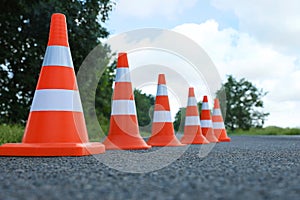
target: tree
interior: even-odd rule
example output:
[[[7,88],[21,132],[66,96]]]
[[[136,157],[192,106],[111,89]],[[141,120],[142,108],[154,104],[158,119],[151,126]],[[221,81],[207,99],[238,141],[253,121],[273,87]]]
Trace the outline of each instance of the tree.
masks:
[[[227,80],[226,84],[223,84],[222,89],[217,92],[217,96],[220,100],[221,106],[225,107],[224,102],[225,102],[224,95],[222,95],[222,90],[226,95],[226,112],[225,123],[226,127],[232,130],[236,129],[240,129],[247,130],[252,127],[263,127],[266,118],[269,114],[262,111],[263,106],[263,102],[262,97],[264,97],[267,93],[262,90],[257,88],[250,82],[243,78],[239,80],[237,80],[230,75]],[[223,110],[223,116],[225,116],[224,109]]]
[[[84,1],[80,0],[65,1],[47,0],[42,0],[28,1],[22,0],[18,1],[14,0],[2,0],[0,10],[0,45],[1,49],[0,54],[0,123],[24,123],[27,117],[45,52],[48,36],[51,13],[60,12],[65,14],[67,18],[68,34],[75,70],[77,73],[78,68],[87,54],[96,46],[100,43],[99,39],[107,37],[109,33],[101,24],[107,20],[113,5],[110,0],[88,0]]]
[[[116,59],[113,63],[106,68],[101,77],[96,90],[95,101],[95,108],[97,115],[98,120],[101,126],[104,135],[106,135],[108,131],[111,112],[111,105],[113,89],[112,87],[115,79],[115,72],[114,72],[116,68]]]
[[[183,132],[183,130],[185,119],[185,115],[186,109],[187,108],[183,107],[179,109],[175,116],[175,121],[173,122],[174,128],[175,131],[178,132]]]
[[[153,107],[155,100],[154,96],[153,96],[149,94],[142,93],[142,91],[137,89],[135,89],[134,92],[135,101],[136,105],[138,120],[139,126],[145,126],[149,125],[151,121],[150,114],[151,113],[152,115],[151,108],[152,107]]]

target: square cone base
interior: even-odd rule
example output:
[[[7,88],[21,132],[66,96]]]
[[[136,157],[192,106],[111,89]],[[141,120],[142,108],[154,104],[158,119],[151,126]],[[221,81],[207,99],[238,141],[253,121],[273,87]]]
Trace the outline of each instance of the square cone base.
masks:
[[[103,143],[105,146],[106,150],[146,150],[152,147],[144,142],[139,142],[136,144],[135,145],[130,143],[127,144],[123,142],[115,142],[115,143],[111,141],[107,138]],[[118,144],[115,144],[116,143]]]
[[[210,142],[203,137],[199,136],[194,137],[192,136],[184,136],[184,138],[182,138],[180,142],[183,144],[193,144],[197,145],[204,144],[209,144]]]
[[[223,138],[218,140],[220,141],[218,142],[231,142],[231,139],[229,138]]]
[[[169,147],[173,147],[186,146],[186,144],[179,143],[181,142],[176,138],[175,137],[173,138],[161,136],[158,135],[157,137],[156,135],[151,137],[150,137],[147,143],[148,145],[160,147],[168,146]]]
[[[84,156],[88,155],[104,153],[105,151],[105,146],[102,144],[97,142],[93,142],[91,143],[8,143],[1,146],[0,147],[0,156],[41,156],[39,157],[46,156]]]

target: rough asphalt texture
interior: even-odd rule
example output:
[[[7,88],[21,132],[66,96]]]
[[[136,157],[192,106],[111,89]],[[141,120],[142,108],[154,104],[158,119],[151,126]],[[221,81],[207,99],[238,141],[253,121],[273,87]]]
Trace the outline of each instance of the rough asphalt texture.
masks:
[[[190,146],[182,156],[163,169],[146,173],[129,173],[116,170],[102,164],[99,160],[112,159],[119,163],[119,167],[123,166],[124,158],[118,159],[116,151],[109,151],[105,154],[97,156],[77,157],[57,157],[35,158],[13,157],[0,157],[0,199],[242,199],[273,199],[300,199],[300,136],[291,137],[265,136],[233,136],[231,143],[218,143],[207,156],[199,158],[199,146]],[[140,153],[154,152],[160,149],[155,148],[147,151],[140,151]],[[169,156],[179,147],[172,147]]]

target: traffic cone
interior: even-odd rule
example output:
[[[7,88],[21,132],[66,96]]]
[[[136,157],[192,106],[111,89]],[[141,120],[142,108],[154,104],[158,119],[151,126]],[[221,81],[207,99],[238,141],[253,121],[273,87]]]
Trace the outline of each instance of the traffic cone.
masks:
[[[5,144],[0,147],[0,155],[9,156],[79,156],[102,153],[106,150],[102,143],[89,143],[81,102],[73,66],[68,40],[66,22],[66,17],[62,14],[57,13],[52,15],[50,29],[49,39],[41,71],[33,100],[22,143],[15,143]]]
[[[207,96],[204,96],[202,104],[202,107],[200,119],[201,127],[203,135],[206,137],[209,142],[213,143],[218,142],[218,139],[215,137],[214,132],[212,125],[212,122],[211,115],[209,107],[208,100]]]
[[[188,144],[207,144],[210,142],[202,135],[202,131],[201,129],[199,116],[197,104],[197,100],[196,100],[193,87],[190,87],[189,90],[188,98],[188,102],[186,110],[185,122],[184,133],[183,137],[181,139],[181,143]]]
[[[227,135],[227,134],[224,123],[222,115],[220,108],[219,100],[216,98],[214,101],[214,106],[212,119],[214,132],[216,136],[217,136],[219,141],[224,142],[230,142],[231,140]]]
[[[139,130],[137,118],[136,109],[132,88],[128,62],[126,53],[119,53],[118,58],[116,76],[112,102],[112,109],[110,121],[110,125],[109,132],[107,137],[103,143],[106,147],[106,149],[122,149],[126,150],[141,149],[147,149],[152,147],[146,144],[146,143],[140,135]]]
[[[154,110],[152,129],[152,133],[147,143],[150,145],[155,146],[184,146],[180,142],[176,137],[174,131],[173,123],[171,119],[171,116],[168,96],[165,78],[165,74],[159,74],[158,81],[157,93],[156,98]]]

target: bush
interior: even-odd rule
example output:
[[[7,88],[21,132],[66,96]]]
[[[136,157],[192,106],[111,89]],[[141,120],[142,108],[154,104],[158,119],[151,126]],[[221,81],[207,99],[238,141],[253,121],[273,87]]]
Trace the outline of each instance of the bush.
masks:
[[[3,124],[1,125],[0,126],[0,145],[6,143],[14,143],[21,142],[24,132],[24,127],[23,127],[19,125],[7,125]]]

